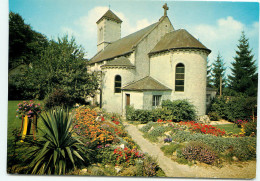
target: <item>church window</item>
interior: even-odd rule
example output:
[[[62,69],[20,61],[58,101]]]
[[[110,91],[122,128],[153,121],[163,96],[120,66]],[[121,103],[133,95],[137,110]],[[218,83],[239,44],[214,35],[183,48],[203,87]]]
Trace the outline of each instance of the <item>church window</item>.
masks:
[[[185,68],[183,64],[182,63],[178,63],[180,64],[177,64],[176,68],[175,81],[175,91],[182,92],[184,92],[184,82]]]
[[[153,95],[153,99],[152,106],[159,106],[161,103],[161,97],[163,96],[159,95]]]
[[[121,76],[120,75],[116,75],[115,78],[115,93],[121,93]]]

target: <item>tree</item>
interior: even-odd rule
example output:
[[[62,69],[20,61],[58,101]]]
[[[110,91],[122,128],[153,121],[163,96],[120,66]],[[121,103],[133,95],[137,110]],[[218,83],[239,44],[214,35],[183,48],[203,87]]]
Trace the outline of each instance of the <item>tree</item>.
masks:
[[[229,88],[238,93],[242,93],[249,96],[256,96],[257,94],[257,79],[258,75],[256,72],[257,68],[255,64],[254,55],[252,55],[252,51],[249,47],[248,37],[247,39],[244,31],[243,31],[241,36],[239,40],[239,44],[237,46],[238,50],[236,51],[236,55],[234,58],[234,62],[232,62],[231,74],[229,77]]]
[[[212,72],[213,80],[213,85],[217,90],[217,94],[221,93],[220,92],[220,78],[222,78],[222,91],[225,85],[226,80],[225,77],[225,70],[226,68],[224,66],[223,60],[219,52],[217,58],[213,64]]]
[[[93,74],[87,73],[87,62],[84,58],[83,48],[75,44],[75,39],[68,40],[68,36],[64,36],[56,41],[50,39],[49,46],[42,52],[40,60],[32,64],[32,69],[30,69],[27,76],[29,79],[28,81],[32,83],[32,85],[35,89],[33,93],[35,98],[43,98],[52,93],[56,89],[60,89],[66,92],[67,96],[75,103],[84,101],[87,95],[94,95],[98,87],[98,78]]]
[[[212,68],[210,64],[209,66],[209,61],[207,58],[207,87],[213,87],[212,71]]]
[[[32,30],[31,26],[25,23],[23,19],[19,14],[10,11],[9,16],[9,70],[14,68],[23,63],[27,65],[34,61],[37,61],[42,50],[47,46],[48,42],[46,37],[40,33],[36,32],[37,31]]]

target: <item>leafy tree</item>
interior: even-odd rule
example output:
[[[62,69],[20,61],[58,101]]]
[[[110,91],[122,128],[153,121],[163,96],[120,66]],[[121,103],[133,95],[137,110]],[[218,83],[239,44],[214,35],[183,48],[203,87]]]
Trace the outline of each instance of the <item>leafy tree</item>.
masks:
[[[46,37],[40,33],[36,32],[37,31],[32,30],[31,26],[25,23],[23,19],[19,14],[10,11],[9,16],[9,69],[10,69],[14,68],[23,63],[27,65],[31,64],[30,63],[39,59],[39,56],[43,49],[47,46],[48,42]]]
[[[254,57],[252,54],[252,50],[249,47],[248,37],[247,39],[243,30],[241,37],[240,36],[238,47],[237,45],[238,50],[236,51],[236,55],[234,58],[235,62],[232,62],[232,66],[231,70],[232,72],[230,76],[229,77],[229,87],[234,91],[238,93],[242,93],[247,95],[250,96],[256,96],[257,94],[257,79],[258,75],[256,71],[256,67]]]
[[[96,75],[87,72],[87,62],[84,58],[84,53],[82,47],[75,44],[75,39],[68,40],[68,36],[64,36],[56,41],[52,39],[49,43],[49,45],[42,53],[40,60],[32,64],[33,69],[29,69],[29,72],[27,76],[32,85],[35,89],[33,93],[36,98],[43,98],[49,94],[50,94],[56,89],[61,89],[68,95],[70,100],[75,103],[78,102],[84,102],[85,97],[88,95],[94,95],[98,87],[98,79]]]
[[[207,87],[213,87],[212,71],[212,67],[211,66],[213,65],[209,65],[209,61],[207,58]]]
[[[217,93],[218,95],[220,92],[220,78],[222,78],[222,91],[223,89],[226,81],[225,76],[225,70],[226,68],[224,66],[223,60],[220,54],[219,52],[217,58],[213,64],[212,72],[213,80],[213,86],[218,90]]]

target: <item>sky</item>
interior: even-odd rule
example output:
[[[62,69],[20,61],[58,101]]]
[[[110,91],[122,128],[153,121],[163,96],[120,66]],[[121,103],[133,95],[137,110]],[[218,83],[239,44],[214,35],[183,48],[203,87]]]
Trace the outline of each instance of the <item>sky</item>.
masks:
[[[123,0],[119,1],[113,0],[108,1],[102,0],[97,1],[77,0],[36,0],[9,0],[9,7],[10,10],[21,15],[24,19],[26,24],[30,24],[33,29],[45,35],[50,39],[56,39],[66,34],[75,37],[77,44],[81,44],[87,53],[85,58],[90,58],[94,56],[97,51],[97,36],[96,21],[110,8],[123,21],[122,25],[122,37],[134,32],[158,21],[163,14],[163,4],[167,2],[169,9],[167,13],[169,18],[175,29],[185,29],[202,42],[207,47],[213,51],[209,56],[210,64],[216,60],[218,52],[222,55],[225,65],[227,68],[226,74],[230,74],[229,68],[234,60],[235,52],[242,31],[244,31],[249,40],[250,45],[256,61],[258,62],[259,36],[259,4],[256,2],[217,2],[195,1],[135,1],[127,1]]]

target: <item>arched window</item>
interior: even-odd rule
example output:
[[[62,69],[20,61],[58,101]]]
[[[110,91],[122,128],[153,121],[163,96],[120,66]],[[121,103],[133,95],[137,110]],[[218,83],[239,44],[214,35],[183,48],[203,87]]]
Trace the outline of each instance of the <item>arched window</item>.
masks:
[[[115,87],[114,85],[115,89],[115,93],[121,93],[121,76],[120,75],[116,75],[115,78]]]
[[[184,92],[184,84],[185,66],[181,63],[180,63],[176,65],[175,83],[175,91],[180,92]]]

